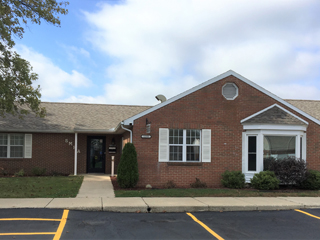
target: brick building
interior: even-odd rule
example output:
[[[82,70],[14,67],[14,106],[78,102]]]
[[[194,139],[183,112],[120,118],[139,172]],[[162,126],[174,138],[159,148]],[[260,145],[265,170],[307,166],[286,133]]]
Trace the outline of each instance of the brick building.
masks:
[[[115,169],[119,162],[122,148],[126,142],[132,141],[137,150],[140,179],[138,185],[143,186],[150,184],[155,187],[161,187],[170,180],[174,181],[178,186],[187,187],[198,178],[210,187],[220,186],[221,174],[226,170],[242,170],[248,182],[253,174],[263,170],[263,159],[269,157],[282,158],[288,156],[295,156],[306,160],[309,168],[320,170],[320,101],[292,100],[283,100],[233,71],[229,71],[153,107],[64,103],[41,103],[47,110],[46,118],[40,119],[31,114],[21,120],[9,115],[0,121],[0,166],[10,172],[15,172],[22,168],[28,172],[35,167],[46,168],[48,172],[75,173],[99,172],[111,174],[111,156],[115,156]]]

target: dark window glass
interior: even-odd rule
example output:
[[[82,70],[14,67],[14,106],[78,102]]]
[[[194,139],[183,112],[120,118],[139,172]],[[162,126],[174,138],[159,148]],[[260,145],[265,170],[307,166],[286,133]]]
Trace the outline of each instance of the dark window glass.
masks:
[[[248,171],[256,171],[256,154],[250,154],[249,152],[248,161]]]
[[[256,156],[257,158],[256,149],[256,136],[249,136],[248,139],[248,171],[256,171]]]
[[[187,146],[187,159],[185,160],[190,161],[199,161],[200,159],[199,155],[200,149],[200,147],[198,146]]]

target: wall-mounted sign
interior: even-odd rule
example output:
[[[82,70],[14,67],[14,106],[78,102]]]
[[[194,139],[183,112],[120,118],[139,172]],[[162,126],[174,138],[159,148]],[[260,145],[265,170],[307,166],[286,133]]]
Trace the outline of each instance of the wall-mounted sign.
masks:
[[[116,152],[116,148],[117,150],[116,145],[109,145],[109,149],[107,150],[109,150],[109,154],[115,154]]]
[[[146,139],[150,139],[151,137],[151,135],[141,135],[141,138]]]

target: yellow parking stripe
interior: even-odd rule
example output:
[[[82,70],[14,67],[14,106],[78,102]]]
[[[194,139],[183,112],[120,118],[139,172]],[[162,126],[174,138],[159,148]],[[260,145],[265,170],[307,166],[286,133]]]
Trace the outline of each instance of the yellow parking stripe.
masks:
[[[31,233],[0,233],[0,236],[16,235],[53,235],[57,233],[55,232],[33,232],[35,233],[29,232]]]
[[[204,228],[215,237],[219,240],[224,240],[223,238],[218,235],[218,234],[213,231],[207,226],[196,218],[195,216],[190,213],[187,213],[187,215],[189,215],[193,220],[199,224]]]
[[[50,219],[34,218],[3,218],[1,219],[0,220],[1,221],[61,221],[61,219]]]
[[[317,219],[320,219],[320,217],[316,216],[311,214],[298,209],[295,209],[295,211],[300,212],[309,216],[313,217]]]
[[[63,215],[58,228],[53,239],[54,240],[59,240],[60,238],[66,223],[69,211],[70,210],[64,210]]]

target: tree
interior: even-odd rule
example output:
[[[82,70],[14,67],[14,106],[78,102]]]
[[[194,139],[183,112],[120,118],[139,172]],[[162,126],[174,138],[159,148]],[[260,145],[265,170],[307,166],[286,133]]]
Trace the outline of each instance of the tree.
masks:
[[[15,43],[13,39],[14,36],[21,39],[23,37],[24,29],[22,25],[27,26],[28,22],[40,25],[43,20],[55,26],[60,26],[59,14],[65,15],[69,12],[65,8],[69,3],[64,1],[58,2],[55,0],[0,0],[0,114],[3,118],[6,112],[21,117],[31,111],[43,118],[45,114],[45,109],[40,107],[40,86],[33,88],[32,83],[38,79],[38,75],[34,73],[32,67],[29,62],[21,58],[13,49]]]
[[[131,143],[127,143],[124,147],[122,153],[120,160],[120,161],[117,172],[117,183],[118,181],[120,187],[123,188],[131,188],[135,187],[139,179],[138,167],[137,158],[137,154],[134,145]]]

